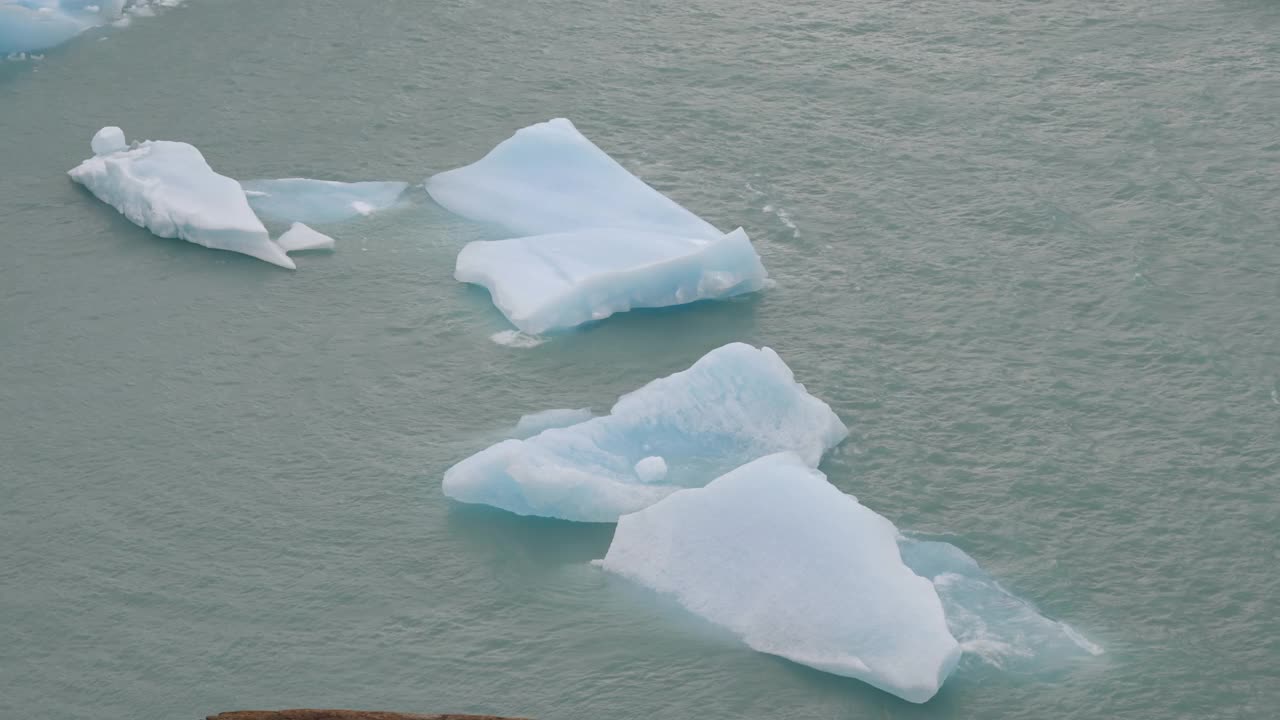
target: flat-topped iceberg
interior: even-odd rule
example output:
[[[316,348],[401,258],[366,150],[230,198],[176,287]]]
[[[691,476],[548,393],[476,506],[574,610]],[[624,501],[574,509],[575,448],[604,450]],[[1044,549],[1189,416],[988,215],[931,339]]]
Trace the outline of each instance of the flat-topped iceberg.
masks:
[[[167,141],[144,141],[129,148],[119,128],[109,127],[98,131],[91,144],[94,149],[103,151],[68,172],[70,177],[90,190],[95,196],[114,207],[131,221],[161,237],[183,239],[209,248],[238,252],[290,269],[297,266],[277,244],[271,241],[266,230],[249,205],[239,183],[212,170],[198,149],[186,143]]]
[[[1029,602],[1010,593],[980,567],[974,559],[951,543],[901,537],[898,542],[904,562],[916,573],[932,581],[943,604],[951,633],[960,643],[965,655],[1002,669],[1038,669],[1079,658],[1103,654],[1103,650],[1067,624],[1044,616]]]
[[[678,492],[645,509],[621,517],[602,567],[674,598],[688,610],[736,633],[752,648],[830,673],[856,678],[914,703],[932,698],[960,660],[961,649],[948,627],[942,603],[933,585],[902,563],[894,524],[831,485],[823,475],[794,453],[780,453],[757,459],[719,477],[705,487]]]
[[[300,178],[242,181],[242,186],[251,206],[260,217],[281,222],[300,222],[318,224],[332,223],[370,214],[389,208],[395,204],[407,188],[407,183],[373,181],[352,183]]]
[[[521,129],[476,163],[430,177],[425,186],[440,205],[471,220],[494,224],[520,237],[492,242],[472,242],[458,255],[455,278],[487,287],[503,314],[521,331],[532,334],[568,328],[634,308],[655,308],[730,297],[764,288],[768,273],[743,229],[726,234],[641,181],[587,139],[566,119],[560,118]]]
[[[599,229],[494,241],[473,242],[464,247],[456,260],[455,279],[487,287],[496,306],[515,327],[529,335],[565,329],[635,308],[658,308],[710,299],[722,299],[758,290],[765,285],[766,271],[745,233],[740,229],[710,241],[633,230]]]
[[[724,233],[640,180],[582,135],[568,119],[559,118],[520,129],[474,164],[434,175],[425,182],[429,194],[443,207],[468,219],[497,225],[516,235],[538,235],[604,228],[635,230],[712,241]]]
[[[444,494],[462,502],[487,504],[523,515],[538,515],[578,521],[611,522],[626,513],[641,509],[682,488],[702,486],[714,478],[750,460],[779,451],[794,451],[804,463],[816,467],[824,452],[846,438],[847,430],[827,404],[807,392],[775,351],[734,342],[708,353],[688,369],[654,381],[618,399],[608,415],[560,428],[550,428],[526,440],[504,440],[450,467],[443,479]]]

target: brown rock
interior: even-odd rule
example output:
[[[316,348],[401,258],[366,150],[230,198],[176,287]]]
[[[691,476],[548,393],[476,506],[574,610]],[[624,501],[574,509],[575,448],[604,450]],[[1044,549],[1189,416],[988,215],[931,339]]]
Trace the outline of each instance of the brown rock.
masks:
[[[227,712],[208,716],[205,720],[528,720],[519,718],[503,718],[498,716],[454,714],[418,714],[376,711],[363,711],[339,709],[287,709],[289,710],[267,711],[255,710]]]

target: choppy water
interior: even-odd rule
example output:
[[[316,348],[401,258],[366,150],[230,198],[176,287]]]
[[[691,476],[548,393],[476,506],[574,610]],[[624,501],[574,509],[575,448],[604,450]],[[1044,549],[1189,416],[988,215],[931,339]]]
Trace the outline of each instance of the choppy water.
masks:
[[[327,706],[498,712],[552,718],[1262,718],[1280,704],[1280,541],[1280,5],[1266,0],[1137,2],[726,2],[200,0],[121,30],[95,31],[35,61],[0,63],[0,702],[3,718],[187,718],[238,707]],[[823,464],[831,480],[903,527],[958,544],[1010,588],[1107,649],[1105,655],[1050,673],[1003,672],[968,662],[931,703],[914,707],[868,687],[761,655],[587,565],[607,548],[612,530],[450,505],[438,490],[442,471],[529,412],[552,407],[607,407],[618,395],[734,339],[772,346],[850,424],[854,437]],[[724,229],[746,225],[779,287],[748,300],[626,315],[530,349],[491,342],[506,326],[483,292],[452,281],[453,256],[478,230],[432,206],[418,189],[413,207],[337,229],[338,253],[304,258],[296,275],[244,257],[151,237],[67,181],[97,127],[118,123],[134,138],[186,139],[231,176],[411,180],[473,160],[517,127],[560,114],[655,186]]]

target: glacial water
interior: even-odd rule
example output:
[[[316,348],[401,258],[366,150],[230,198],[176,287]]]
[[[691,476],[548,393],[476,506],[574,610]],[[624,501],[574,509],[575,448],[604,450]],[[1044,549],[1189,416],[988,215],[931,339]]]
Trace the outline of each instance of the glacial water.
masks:
[[[1280,5],[1269,0],[1075,3],[492,0],[192,0],[125,27],[95,29],[36,59],[0,61],[0,718],[172,720],[237,708],[319,706],[497,713],[547,718],[1027,718],[1268,718],[1280,701]],[[1106,650],[1065,664],[970,652],[936,698],[922,705],[750,650],[726,633],[589,564],[606,553],[613,527],[533,519],[449,502],[439,490],[445,469],[507,433],[522,415],[550,408],[607,408],[621,394],[734,340],[773,347],[853,433],[820,467],[834,483],[909,532],[958,545],[1004,586]],[[509,327],[482,290],[453,281],[454,258],[465,242],[495,236],[434,206],[419,185],[427,175],[473,161],[521,126],[563,115],[634,173],[722,229],[745,226],[778,286],[734,301],[627,314],[542,343],[496,344]],[[68,180],[65,172],[87,156],[93,131],[110,123],[136,138],[186,140],[230,177],[411,181],[404,207],[320,229],[338,240],[336,253],[298,256],[298,272],[148,234]]]

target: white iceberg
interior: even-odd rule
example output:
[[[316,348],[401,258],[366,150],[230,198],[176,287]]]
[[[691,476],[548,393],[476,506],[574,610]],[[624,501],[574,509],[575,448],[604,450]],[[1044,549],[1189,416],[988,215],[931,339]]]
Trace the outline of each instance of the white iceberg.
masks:
[[[425,185],[433,199],[448,210],[475,221],[495,224],[516,235],[538,235],[604,228],[637,230],[709,241],[721,237],[724,233],[638,179],[582,135],[568,119],[559,118],[520,129],[474,164],[430,176]]]
[[[1105,651],[1067,624],[1044,616],[1029,602],[1010,593],[982,569],[974,559],[955,546],[948,543],[901,536],[899,544],[904,562],[916,573],[932,581],[943,604],[951,633],[959,642],[964,653],[994,667],[1007,670],[1039,668],[1074,659],[1099,655]]]
[[[548,429],[526,440],[504,440],[460,462],[446,471],[442,484],[445,494],[461,502],[487,504],[523,515],[538,515],[578,521],[611,522],[623,514],[641,509],[682,488],[700,486],[747,461],[774,452],[793,450],[807,465],[816,466],[824,452],[846,438],[847,430],[827,404],[807,392],[775,351],[734,342],[708,353],[690,368],[652,382],[620,398],[607,415],[562,428]],[[659,473],[656,462],[646,458],[660,458],[666,472]]]
[[[948,628],[943,606],[932,583],[913,572],[901,559],[894,524],[837,489],[798,455],[782,453],[760,458],[719,477],[705,487],[678,492],[645,509],[622,517],[601,567],[674,598],[688,610],[736,633],[751,648],[834,674],[856,678],[912,702],[922,703],[933,697],[960,660],[962,650]]]
[[[300,222],[294,222],[287,231],[277,238],[276,243],[287,253],[299,251],[326,250],[334,250],[335,242],[333,238],[318,232]]]
[[[764,288],[767,273],[744,231],[739,229],[710,241],[633,230],[599,229],[494,241],[477,241],[466,245],[457,258],[454,278],[486,287],[499,310],[520,330],[530,335],[565,329],[635,308],[658,308],[710,299],[724,299]]]
[[[131,15],[151,15],[153,6],[171,7],[179,4],[179,0],[0,0],[0,56],[42,50],[59,45],[87,30],[110,23],[122,23]]]
[[[234,180],[214,172],[198,149],[186,143],[167,141],[145,141],[130,147],[124,145],[124,134],[117,128],[107,127],[95,134],[92,147],[109,151],[86,160],[69,172],[70,177],[90,190],[95,196],[114,207],[131,221],[161,237],[183,239],[209,248],[238,252],[290,269],[297,266],[277,244],[271,241],[265,228],[250,207],[239,184]]]
[[[519,237],[512,239],[468,244],[458,256],[455,278],[488,287],[496,305],[517,328],[528,334],[567,328],[634,308],[661,307],[729,297],[762,289],[767,283],[767,272],[743,229],[726,234],[641,181],[588,140],[566,119],[561,118],[523,128],[476,163],[430,177],[425,188],[442,207],[472,220],[494,224]]]
[[[371,181],[351,183],[299,178],[244,181],[241,183],[250,204],[260,217],[281,222],[301,222],[317,224],[333,223],[369,214],[392,207],[406,190],[408,183]]]

